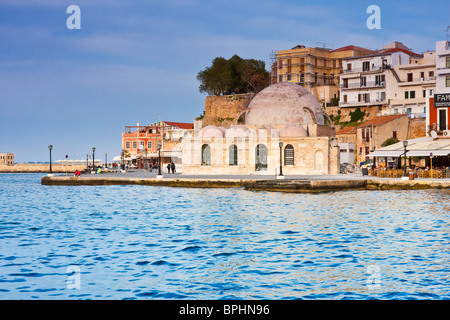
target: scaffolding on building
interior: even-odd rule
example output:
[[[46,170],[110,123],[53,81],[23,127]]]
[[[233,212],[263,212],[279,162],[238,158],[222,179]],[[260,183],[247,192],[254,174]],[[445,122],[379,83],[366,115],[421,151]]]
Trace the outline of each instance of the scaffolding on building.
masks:
[[[316,42],[315,46],[307,47],[303,45],[298,45],[289,50],[273,50],[270,52],[271,74],[271,84],[279,82],[293,82],[303,86],[310,90],[315,86],[332,85],[332,86],[339,85],[339,74],[343,72],[342,57],[333,57],[331,52],[335,49],[333,44],[323,43]],[[367,53],[367,49],[363,50],[358,50],[357,46],[350,49],[355,52],[351,56],[361,56]]]

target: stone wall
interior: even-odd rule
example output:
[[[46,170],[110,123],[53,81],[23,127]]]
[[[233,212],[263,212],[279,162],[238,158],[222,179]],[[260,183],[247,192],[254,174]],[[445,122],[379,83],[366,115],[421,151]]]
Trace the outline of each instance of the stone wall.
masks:
[[[17,164],[13,166],[0,165],[0,173],[49,173],[49,164]],[[64,164],[52,164],[52,172],[57,173],[65,173],[67,167],[67,173],[73,173],[77,170],[82,171],[86,169],[86,165],[72,165],[68,164],[67,166]]]
[[[354,107],[347,107],[343,108],[338,106],[333,106],[335,107],[327,107],[325,108],[325,112],[331,117],[332,115],[335,120],[339,115],[340,117],[339,122],[350,122],[351,118],[350,116],[350,112],[353,112],[358,108]],[[366,113],[363,120],[361,122],[367,121],[372,119],[381,114],[381,112],[385,107],[383,106],[382,110],[380,110],[378,106],[368,106],[370,107],[363,106],[365,107],[360,107],[360,109],[363,113],[365,111]]]
[[[332,146],[330,147],[329,156],[329,169],[327,173],[337,175],[335,174],[340,174],[340,150],[339,146]],[[336,141],[337,143],[337,138]]]
[[[202,128],[210,125],[221,126],[228,128],[233,125],[240,124],[244,124],[245,119],[245,115],[243,115],[247,109],[254,95],[251,93],[249,94],[230,95],[222,96],[210,96],[205,99],[205,114],[202,120]],[[239,120],[240,116],[242,120]]]
[[[208,175],[234,175],[241,174],[274,175],[279,172],[280,158],[280,154],[279,141],[283,142],[283,148],[291,144],[294,148],[294,165],[283,165],[283,173],[288,175],[303,174],[328,174],[337,172],[339,161],[339,148],[335,148],[333,155],[330,155],[330,137],[281,138],[268,136],[266,137],[258,136],[247,138],[231,138],[187,139],[183,140],[183,174]],[[263,143],[267,148],[267,170],[256,171],[256,146]],[[210,148],[210,165],[202,165],[202,148],[206,143]],[[230,165],[230,148],[233,144],[237,146],[238,154],[238,165]],[[335,157],[330,164],[330,157]],[[284,148],[281,155],[284,159]]]
[[[413,119],[409,119],[409,124],[408,139],[413,139],[423,137],[427,136],[426,135],[426,119],[424,118],[417,118]]]

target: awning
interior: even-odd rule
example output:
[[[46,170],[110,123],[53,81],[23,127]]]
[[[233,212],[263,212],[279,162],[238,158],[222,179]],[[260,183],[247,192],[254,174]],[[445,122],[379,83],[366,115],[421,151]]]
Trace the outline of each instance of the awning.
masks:
[[[431,137],[424,137],[420,138],[408,140],[406,151],[407,151],[406,156],[409,157],[430,157],[430,153],[434,156],[448,156],[450,153],[450,139],[434,139]],[[404,149],[403,142],[399,142],[392,145],[375,150],[368,155],[368,157],[402,157],[404,154]]]
[[[376,150],[367,155],[369,157],[399,157],[404,153],[403,151],[393,150]]]
[[[429,151],[423,150],[414,150],[410,151],[407,151],[406,157],[430,157],[431,152],[433,156],[447,156],[450,154],[450,150],[433,150]],[[404,155],[404,151],[390,151],[376,150],[366,156],[371,157],[401,157]]]
[[[422,150],[418,151],[411,151],[407,152],[407,157],[430,157],[431,153],[434,156],[446,156],[450,154],[450,150],[433,150],[429,151]]]

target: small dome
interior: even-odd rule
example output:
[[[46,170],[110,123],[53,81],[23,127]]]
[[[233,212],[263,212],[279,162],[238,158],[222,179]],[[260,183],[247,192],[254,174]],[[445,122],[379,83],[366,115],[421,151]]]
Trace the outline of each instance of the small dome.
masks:
[[[295,125],[289,125],[285,127],[280,130],[280,137],[307,137],[308,135],[306,130],[301,126],[297,124],[293,124]]]
[[[225,137],[230,138],[239,138],[246,137],[250,136],[250,130],[246,127],[242,125],[235,125],[226,130]]]
[[[259,125],[263,124],[276,125],[283,125],[298,124],[302,125],[311,124],[315,124],[324,125],[324,119],[323,112],[319,102],[311,92],[299,85],[287,82],[282,82],[271,85],[260,92],[253,98],[248,107],[249,111],[246,117],[246,124],[251,125]]]
[[[227,129],[228,128],[226,128],[222,126],[218,126],[220,127],[216,127],[223,132],[223,135],[225,135],[225,133]]]
[[[223,138],[224,136],[223,131],[216,126],[211,125],[204,128],[199,132],[198,136],[202,138]]]

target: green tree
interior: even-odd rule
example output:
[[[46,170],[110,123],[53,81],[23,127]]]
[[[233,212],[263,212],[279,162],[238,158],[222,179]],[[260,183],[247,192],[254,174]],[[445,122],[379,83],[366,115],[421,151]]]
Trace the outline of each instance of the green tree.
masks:
[[[351,118],[350,122],[357,122],[364,119],[364,117],[366,113],[366,111],[361,111],[360,107],[356,108],[354,112],[349,112],[350,118]]]
[[[337,98],[331,98],[329,104],[327,105],[332,106],[339,106],[339,98],[335,97]]]
[[[198,73],[197,78],[200,83],[199,90],[202,93],[206,93],[210,95],[219,95],[236,94],[252,92],[258,92],[269,85],[270,77],[269,73],[265,69],[265,62],[253,59],[243,59],[236,54],[227,60],[222,57],[218,57],[213,60],[211,65]]]
[[[394,144],[399,142],[399,140],[395,138],[391,137],[392,138],[389,138],[385,141],[383,142],[381,146],[384,147]]]

